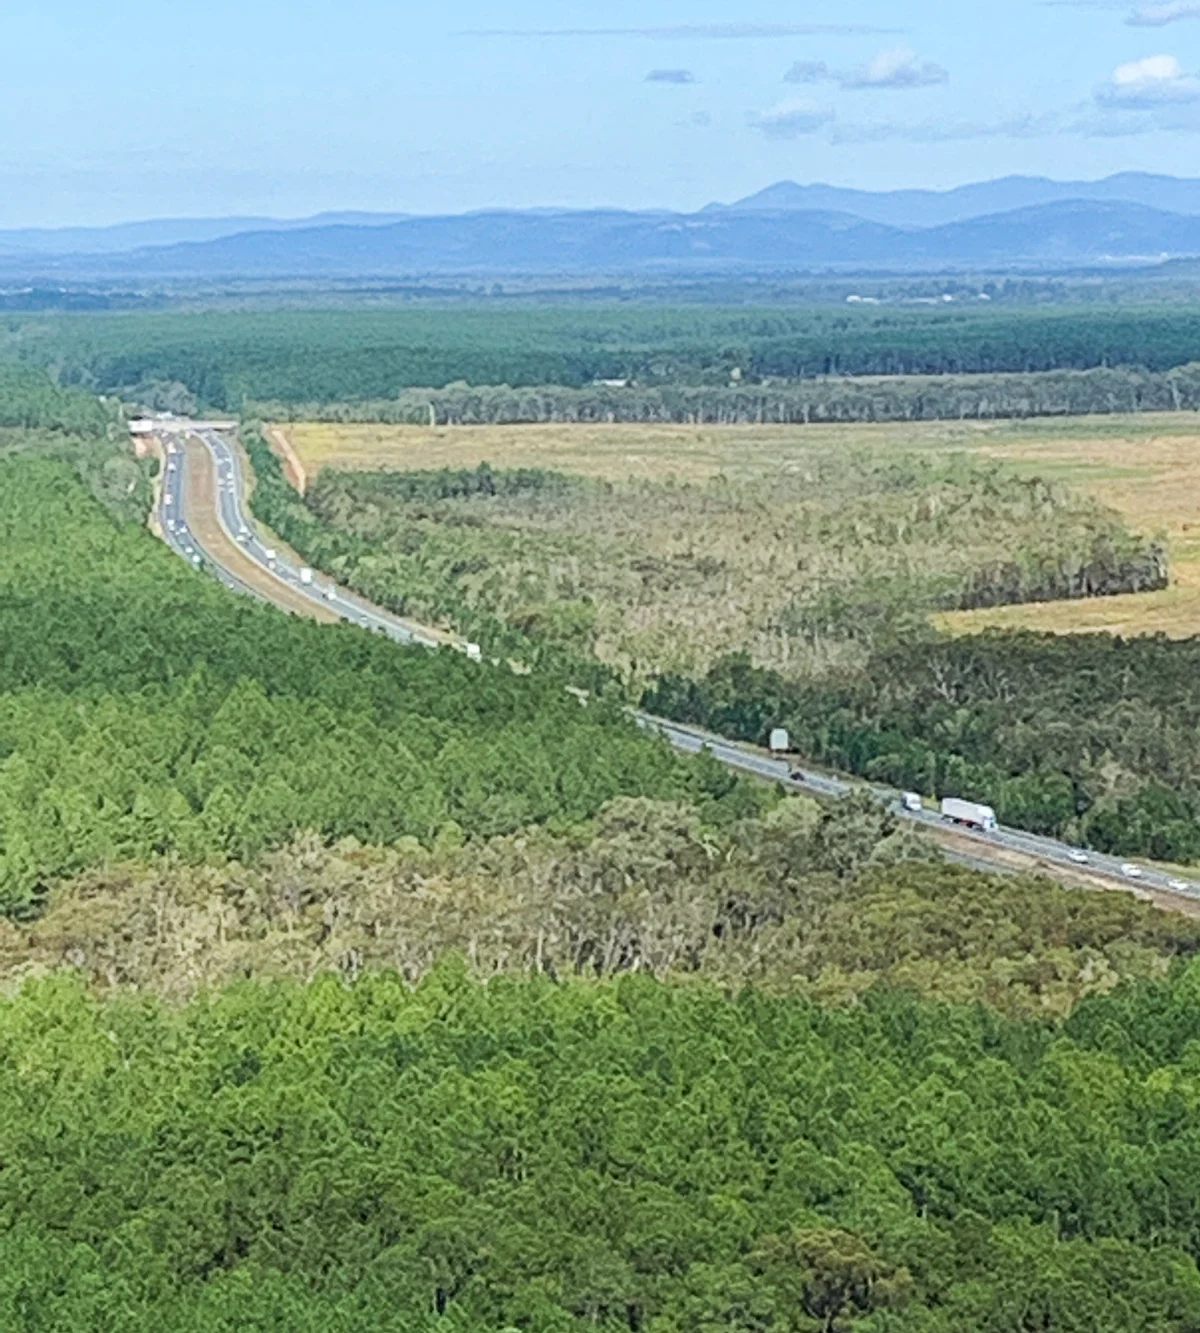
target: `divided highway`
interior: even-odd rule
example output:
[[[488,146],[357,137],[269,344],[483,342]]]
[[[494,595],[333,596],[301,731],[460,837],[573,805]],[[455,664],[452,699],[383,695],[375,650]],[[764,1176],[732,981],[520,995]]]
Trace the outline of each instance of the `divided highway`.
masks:
[[[216,429],[194,429],[184,421],[163,422],[156,431],[164,447],[164,466],[158,516],[166,542],[181,557],[206,568],[233,590],[273,600],[291,610],[306,601],[314,612],[330,613],[404,644],[437,647],[441,641],[434,635],[362,600],[316,571],[309,576],[260,537],[245,508],[245,481],[239,451]],[[991,869],[1012,869],[1019,858],[1028,858],[1048,872],[1069,871],[1067,878],[1114,882],[1138,894],[1150,890],[1200,903],[1200,881],[1180,878],[1153,866],[1137,866],[1103,854],[1082,852],[1059,841],[1004,827],[990,833],[953,826],[951,857]],[[683,752],[698,753],[703,749],[730,768],[798,790],[836,798],[866,786],[904,818],[910,819],[945,839],[950,827],[935,810],[910,811],[904,808],[897,790],[843,779],[832,774],[795,766],[750,747],[686,726],[641,713],[634,714],[640,726],[655,730]],[[188,521],[187,469],[183,443],[188,438],[202,442],[213,467],[215,516],[226,539],[258,568],[254,587],[247,582],[215,546],[207,550]],[[269,594],[276,585],[279,597]]]

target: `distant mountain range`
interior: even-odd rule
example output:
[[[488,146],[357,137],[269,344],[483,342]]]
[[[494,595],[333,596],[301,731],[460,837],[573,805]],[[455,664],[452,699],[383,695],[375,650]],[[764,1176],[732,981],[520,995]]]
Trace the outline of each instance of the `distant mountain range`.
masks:
[[[299,279],[387,279],[470,274],[591,274],[752,271],[1056,269],[1157,263],[1167,259],[1200,256],[1200,181],[1128,173],[1097,182],[1060,182],[1018,176],[944,192],[904,191],[879,194],[784,182],[731,205],[712,205],[694,214],[600,210],[489,211],[450,216],[336,214],[286,221],[247,218],[168,220],[97,229],[0,232],[0,281]]]
[[[707,211],[838,211],[896,227],[931,227],[1041,205],[1071,201],[1137,204],[1167,212],[1200,216],[1200,180],[1129,171],[1097,181],[1056,181],[1042,177],[1013,176],[942,191],[912,190],[873,192],[816,184],[804,186],[786,180],[730,205],[710,204]]]
[[[321,214],[307,219],[276,219],[255,216],[214,218],[149,220],[101,227],[43,228],[0,230],[0,256],[115,254],[143,248],[191,242],[202,242],[253,231],[283,231],[325,225],[387,225],[408,215],[398,213],[386,214],[353,211]]]

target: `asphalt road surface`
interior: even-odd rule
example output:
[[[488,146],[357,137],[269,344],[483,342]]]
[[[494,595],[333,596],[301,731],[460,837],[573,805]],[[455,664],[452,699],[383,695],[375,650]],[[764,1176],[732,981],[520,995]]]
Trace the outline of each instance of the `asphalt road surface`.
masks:
[[[400,643],[437,647],[437,638],[348,592],[315,570],[307,574],[261,539],[245,508],[245,483],[239,451],[219,431],[192,431],[183,421],[164,426],[160,434],[166,455],[159,514],[165,540],[182,558],[207,569],[231,589],[264,597],[272,579],[288,591],[289,610],[299,596],[363,628],[382,633]],[[989,832],[954,825],[957,843],[969,845],[971,851],[951,853],[959,860],[989,868],[1010,868],[1004,854],[1016,854],[1117,883],[1135,892],[1151,890],[1200,901],[1200,881],[1181,878],[1160,868],[1074,848],[1056,840],[1005,827]],[[835,799],[865,786],[902,817],[931,830],[945,833],[949,823],[934,809],[908,810],[895,789],[857,782],[788,761],[693,728],[637,712],[638,724],[659,733],[683,752],[698,753],[705,748],[718,761],[731,768],[797,790]],[[216,552],[206,551],[185,523],[186,474],[182,442],[187,437],[200,439],[208,451],[215,471],[216,515],[225,534],[267,577],[254,589],[221,563]]]

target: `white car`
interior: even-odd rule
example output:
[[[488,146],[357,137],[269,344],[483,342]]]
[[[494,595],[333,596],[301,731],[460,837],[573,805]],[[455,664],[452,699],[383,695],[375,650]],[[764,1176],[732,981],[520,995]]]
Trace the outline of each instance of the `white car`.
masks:
[[[248,531],[243,529],[238,533],[237,542],[244,544],[248,543],[250,539],[250,535]]]
[[[1144,875],[1144,871],[1138,866],[1132,863],[1123,863],[1120,868],[1121,874],[1128,878],[1135,879],[1141,879]]]
[[[900,799],[902,807],[907,811],[913,813],[920,813],[923,809],[923,803],[921,797],[917,792],[906,791],[901,793]]]
[[[1073,863],[1080,864],[1088,864],[1090,859],[1087,853],[1080,849],[1074,848],[1068,851],[1068,857]]]
[[[1178,892],[1187,892],[1194,891],[1196,886],[1183,879],[1173,878],[1168,881],[1168,887],[1172,890]]]
[[[327,600],[332,601],[338,597],[337,588],[331,587],[326,590],[324,595]]]

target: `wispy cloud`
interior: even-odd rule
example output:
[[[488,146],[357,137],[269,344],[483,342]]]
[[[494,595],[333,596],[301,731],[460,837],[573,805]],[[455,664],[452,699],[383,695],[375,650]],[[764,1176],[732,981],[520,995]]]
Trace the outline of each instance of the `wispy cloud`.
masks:
[[[1200,0],[1141,0],[1130,10],[1129,6],[1130,0],[1040,0],[1042,7],[1055,8],[1069,8],[1096,11],[1126,10],[1126,25],[1138,27],[1159,27],[1183,20],[1200,18]]]
[[[693,84],[698,82],[697,76],[690,69],[669,69],[661,68],[650,70],[645,77],[645,82],[681,85]]]
[[[1132,26],[1160,27],[1182,20],[1200,18],[1200,3],[1195,0],[1163,0],[1163,2],[1144,3],[1137,6],[1125,21]]]
[[[934,62],[921,60],[910,48],[901,46],[880,51],[864,64],[840,77],[842,87],[904,89],[924,87],[945,83],[949,77],[947,70]]]
[[[480,37],[543,38],[631,37],[664,40],[713,39],[721,40],[786,38],[802,36],[841,36],[895,34],[899,29],[857,24],[765,24],[730,22],[726,23],[697,23],[668,26],[642,27],[526,29],[506,28],[466,30],[458,35]]]
[[[1024,113],[994,119],[977,121],[933,119],[917,122],[859,122],[837,123],[831,129],[830,140],[835,143],[857,143],[899,141],[917,143],[934,143],[997,138],[1030,139],[1061,132],[1064,128],[1063,119],[1058,113]]]
[[[1118,66],[1110,78],[1097,92],[1097,101],[1102,106],[1123,109],[1147,109],[1200,101],[1200,79],[1185,72],[1177,59],[1169,55],[1156,55]]]
[[[949,80],[948,70],[933,62],[922,60],[908,47],[895,47],[878,52],[865,64],[849,70],[833,70],[823,61],[796,61],[784,75],[785,82],[804,84],[835,81],[846,89],[911,89],[943,84]]]
[[[784,82],[803,84],[813,84],[831,79],[833,75],[828,65],[822,61],[796,61],[784,75]]]
[[[751,113],[748,119],[750,125],[766,137],[774,139],[793,139],[815,133],[832,124],[836,117],[832,108],[824,107],[805,99],[789,98],[778,103],[768,111]]]

